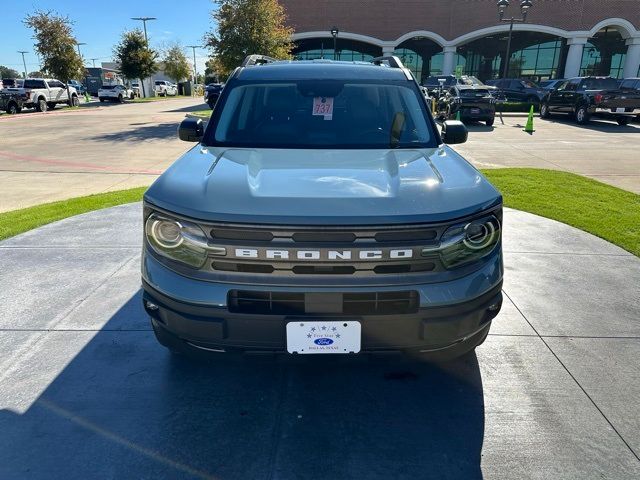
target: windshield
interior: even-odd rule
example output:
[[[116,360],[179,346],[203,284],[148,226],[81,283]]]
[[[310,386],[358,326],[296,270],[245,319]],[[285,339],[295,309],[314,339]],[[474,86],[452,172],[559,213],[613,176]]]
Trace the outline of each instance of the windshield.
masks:
[[[366,82],[358,80],[332,81],[299,80],[290,82],[238,83],[229,91],[221,110],[213,121],[212,128],[207,129],[205,144],[255,148],[259,147],[272,148],[416,148],[437,146],[426,111],[423,98],[414,84],[407,82]]]
[[[585,79],[581,87],[588,90],[616,90],[619,88],[617,80],[610,78],[602,78],[600,79],[594,78],[590,79]]]

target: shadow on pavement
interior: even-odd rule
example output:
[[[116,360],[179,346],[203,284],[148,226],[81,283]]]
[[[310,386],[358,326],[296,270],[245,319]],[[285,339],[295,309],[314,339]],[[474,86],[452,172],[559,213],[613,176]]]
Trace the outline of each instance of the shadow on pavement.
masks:
[[[615,121],[610,121],[598,118],[592,118],[586,125],[579,125],[572,119],[568,117],[562,117],[561,115],[557,115],[550,118],[540,120],[540,121],[547,122],[571,125],[577,128],[602,132],[621,133],[631,133],[640,134],[640,130],[637,128],[630,125],[622,126],[618,125]]]
[[[216,358],[208,363],[175,358],[156,343],[151,331],[139,329],[143,313],[139,292],[126,303],[63,370],[24,414],[0,410],[0,479],[175,478],[256,479],[394,479],[441,478],[470,480],[482,478],[480,465],[484,426],[484,408],[482,382],[475,354],[440,368],[417,362],[359,357]]]
[[[90,138],[91,140],[112,142],[115,141],[138,141],[154,139],[172,139],[176,137],[178,124],[175,122],[169,122],[167,123],[153,123],[146,125],[133,125],[137,128],[131,129],[97,135]]]
[[[198,111],[203,110],[209,110],[210,108],[207,104],[203,102],[203,103],[195,105],[179,108],[168,110],[163,111],[162,113],[183,112],[187,113],[190,112]]]

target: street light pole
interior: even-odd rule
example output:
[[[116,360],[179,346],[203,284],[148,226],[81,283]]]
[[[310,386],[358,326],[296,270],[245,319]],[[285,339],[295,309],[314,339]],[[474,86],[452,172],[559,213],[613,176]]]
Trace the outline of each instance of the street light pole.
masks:
[[[135,20],[142,21],[143,23],[143,27],[144,31],[145,41],[148,48],[148,39],[147,35],[146,22],[149,21],[155,20],[158,18],[154,17],[133,17],[130,19]]]
[[[76,42],[78,54],[81,58],[82,57],[80,49],[81,44],[82,45],[86,45],[86,43],[80,42]]]
[[[95,60],[97,60],[100,58],[98,57],[94,58],[89,59],[92,61],[93,68],[95,68]]]
[[[339,29],[335,26],[331,28],[330,32],[333,38],[333,59],[336,60],[337,58],[337,38],[339,34]]]
[[[201,46],[197,45],[190,45],[186,47],[188,48],[192,48],[193,52],[193,63],[194,77],[193,75],[194,82],[193,80],[192,96],[195,95],[195,86],[197,82],[197,73],[196,58],[196,54],[195,52],[196,48],[201,48]]]
[[[135,20],[142,21],[143,23],[144,34],[146,47],[148,48],[149,47],[147,34],[146,23],[147,21],[156,20],[156,17],[133,17],[130,19]],[[140,78],[143,95],[143,97],[146,97],[146,93],[144,85],[144,80],[146,79],[141,79]]]
[[[510,2],[509,0],[498,0],[497,4],[499,11],[499,18],[500,22],[509,22],[510,25],[507,44],[502,78],[507,78],[510,59],[513,30],[514,23],[518,22],[525,23],[527,18],[528,11],[533,5],[532,0],[523,0],[520,2],[521,18],[516,18],[512,16],[509,18],[505,19],[504,16],[506,10],[509,6]]]
[[[29,53],[28,51],[19,51],[17,52],[22,54],[22,55],[24,70],[24,77],[26,80],[27,76],[27,71],[25,58],[24,54]]]

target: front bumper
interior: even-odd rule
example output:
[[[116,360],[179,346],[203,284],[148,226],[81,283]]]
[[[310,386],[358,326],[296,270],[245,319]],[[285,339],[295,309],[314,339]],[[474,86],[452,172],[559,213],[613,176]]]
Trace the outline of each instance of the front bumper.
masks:
[[[238,285],[227,283],[207,282],[184,277],[167,268],[151,255],[143,254],[143,303],[147,312],[162,329],[194,347],[213,350],[232,350],[286,352],[286,324],[291,321],[335,320],[346,319],[360,321],[362,330],[362,352],[401,350],[437,351],[453,346],[488,328],[492,319],[498,314],[502,301],[501,289],[503,272],[501,251],[497,250],[486,262],[482,268],[467,276],[448,282],[388,287],[351,287],[329,288],[307,288]],[[410,313],[389,315],[348,315],[340,313],[309,313],[284,315],[233,313],[228,306],[229,292],[240,288],[244,290],[330,294],[327,298],[335,298],[335,292],[353,293],[388,292],[412,290],[418,293],[419,303],[416,310]],[[336,311],[329,306],[327,311]]]

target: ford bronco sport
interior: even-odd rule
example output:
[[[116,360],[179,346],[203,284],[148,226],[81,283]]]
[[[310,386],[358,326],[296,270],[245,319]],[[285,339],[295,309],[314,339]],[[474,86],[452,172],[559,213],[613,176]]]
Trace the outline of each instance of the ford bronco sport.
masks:
[[[370,63],[329,61],[278,61],[253,54],[230,77],[206,128],[200,119],[185,119],[178,129],[180,139],[199,143],[171,166],[144,195],[143,303],[159,342],[174,352],[284,352],[305,354],[401,351],[439,361],[467,353],[483,342],[501,306],[503,269],[501,245],[502,196],[476,169],[445,144],[465,142],[468,132],[460,122],[446,121],[440,135],[416,80],[397,57],[379,57]]]

